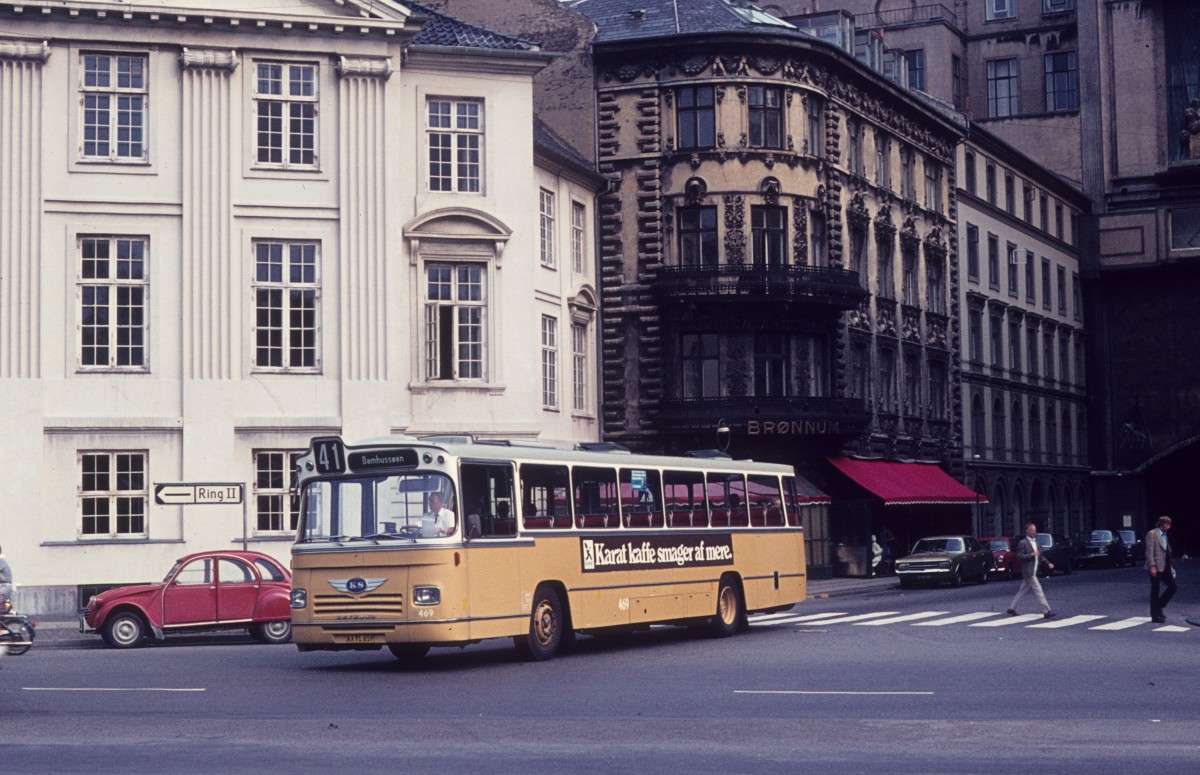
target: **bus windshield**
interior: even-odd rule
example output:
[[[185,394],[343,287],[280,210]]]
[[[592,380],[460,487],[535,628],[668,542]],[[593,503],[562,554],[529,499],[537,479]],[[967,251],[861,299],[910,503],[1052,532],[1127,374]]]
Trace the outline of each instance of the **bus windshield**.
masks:
[[[459,527],[454,485],[449,477],[440,473],[409,473],[310,481],[302,490],[302,519],[297,541],[301,543],[322,542],[412,540],[438,539],[456,535]]]

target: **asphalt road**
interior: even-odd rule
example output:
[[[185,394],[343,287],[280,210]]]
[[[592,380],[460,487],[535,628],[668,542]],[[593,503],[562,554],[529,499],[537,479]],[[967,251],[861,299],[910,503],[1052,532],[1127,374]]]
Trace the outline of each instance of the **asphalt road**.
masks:
[[[1183,617],[1200,611],[1200,569],[1184,562],[1167,627],[1144,622],[1147,583],[1140,569],[1086,571],[1046,581],[1047,593],[1060,616],[1052,620],[1005,617],[1016,581],[949,589],[882,590],[809,602],[786,615],[755,620],[748,633],[718,641],[669,627],[622,638],[580,638],[577,648],[548,663],[523,664],[505,641],[434,651],[416,666],[401,665],[384,652],[299,654],[292,646],[261,646],[239,636],[201,637],[130,651],[110,651],[94,639],[38,643],[27,655],[0,659],[0,760],[4,772],[312,772],[376,770],[390,772],[602,772],[659,773],[804,772],[923,773],[1058,772],[1125,773],[1150,767],[1196,772],[1200,758],[1200,717],[1194,655],[1200,635]]]

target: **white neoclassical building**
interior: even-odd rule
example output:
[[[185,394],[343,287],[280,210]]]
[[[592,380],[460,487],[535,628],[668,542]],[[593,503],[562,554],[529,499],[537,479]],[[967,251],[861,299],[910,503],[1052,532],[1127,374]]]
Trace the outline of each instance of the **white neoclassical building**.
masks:
[[[0,421],[4,430],[0,544],[15,570],[20,606],[32,612],[70,611],[95,587],[157,579],[177,557],[194,550],[248,546],[286,559],[295,516],[287,493],[291,457],[315,435],[340,434],[350,439],[391,433],[455,433],[584,441],[597,439],[597,301],[592,222],[597,179],[582,159],[534,120],[532,78],[549,60],[534,43],[476,28],[411,3],[349,0],[104,2],[68,0],[61,2],[0,2]],[[245,506],[156,504],[157,483],[220,482],[245,484]]]

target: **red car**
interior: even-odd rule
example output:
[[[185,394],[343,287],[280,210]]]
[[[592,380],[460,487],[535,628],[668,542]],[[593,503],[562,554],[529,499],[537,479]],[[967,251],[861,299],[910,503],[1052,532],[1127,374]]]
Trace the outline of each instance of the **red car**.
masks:
[[[994,561],[991,574],[1010,580],[1020,575],[1020,569],[1009,538],[1005,537],[985,537],[979,539],[980,543],[993,552]]]
[[[288,569],[270,556],[252,551],[209,551],[186,556],[178,560],[161,583],[114,588],[92,597],[81,617],[80,632],[100,632],[108,644],[116,649],[140,646],[147,637],[162,640],[167,633],[247,628],[253,637],[263,643],[284,643],[290,639],[291,631],[289,594],[291,578]]]

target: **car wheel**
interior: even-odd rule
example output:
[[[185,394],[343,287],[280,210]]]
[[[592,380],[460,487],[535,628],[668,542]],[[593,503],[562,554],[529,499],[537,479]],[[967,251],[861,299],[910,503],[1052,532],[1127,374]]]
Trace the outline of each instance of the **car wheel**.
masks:
[[[396,659],[403,661],[415,661],[424,657],[428,652],[430,648],[428,645],[412,644],[389,644],[388,649]]]
[[[563,636],[564,620],[561,602],[557,593],[551,586],[540,585],[535,592],[530,618],[529,630],[526,634],[514,637],[514,643],[523,658],[534,661],[544,661],[552,658],[557,652]]]
[[[979,584],[986,584],[989,580],[989,570],[986,565],[981,568],[980,575],[978,581]]]
[[[952,587],[959,587],[962,583],[962,576],[960,567],[955,567],[950,578],[950,583]]]
[[[726,576],[721,579],[718,589],[716,611],[710,623],[710,632],[717,637],[728,637],[734,635],[742,626],[745,616],[744,608],[739,590],[732,577]]]
[[[290,641],[291,631],[290,621],[272,621],[255,624],[252,629],[252,636],[261,643],[268,644],[282,644]]]
[[[143,644],[146,628],[142,619],[138,614],[130,612],[122,612],[111,617],[105,625],[103,635],[105,640],[110,647],[122,649],[137,647]]]

